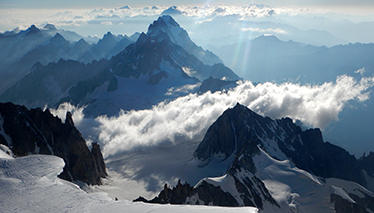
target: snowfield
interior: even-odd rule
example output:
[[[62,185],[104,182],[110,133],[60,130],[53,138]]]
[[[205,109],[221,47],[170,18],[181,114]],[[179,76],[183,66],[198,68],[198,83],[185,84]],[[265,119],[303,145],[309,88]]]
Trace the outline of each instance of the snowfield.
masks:
[[[64,163],[62,159],[56,156],[42,155],[34,155],[23,157],[13,158],[8,155],[0,148],[0,186],[0,206],[1,212],[92,212],[96,213],[105,212],[203,212],[207,213],[232,212],[258,212],[256,208],[247,207],[241,208],[233,208],[202,206],[170,205],[160,205],[154,204],[136,203],[126,200],[114,201],[108,197],[106,193],[92,193],[88,194],[76,185],[56,177],[62,170]]]

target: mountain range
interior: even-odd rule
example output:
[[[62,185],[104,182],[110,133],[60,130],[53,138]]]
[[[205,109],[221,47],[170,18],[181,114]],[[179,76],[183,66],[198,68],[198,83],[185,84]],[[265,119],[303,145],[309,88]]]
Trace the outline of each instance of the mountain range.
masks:
[[[146,203],[223,206],[230,207],[226,209],[217,208],[217,211],[236,211],[266,212],[374,212],[374,152],[357,158],[342,148],[324,140],[320,129],[303,129],[291,118],[273,119],[265,117],[238,103],[232,108],[227,109],[209,128],[201,141],[186,141],[176,137],[175,142],[141,145],[133,149],[122,151],[104,158],[98,143],[84,139],[74,124],[72,113],[67,111],[65,122],[52,114],[59,105],[67,102],[78,107],[84,106],[84,115],[89,115],[92,122],[107,118],[114,119],[119,115],[153,107],[185,95],[219,91],[225,95],[225,90],[240,84],[241,78],[221,62],[237,66],[252,64],[246,72],[252,71],[260,80],[277,71],[272,77],[281,82],[285,76],[303,81],[298,75],[300,67],[306,65],[307,80],[324,81],[336,75],[365,65],[365,70],[355,73],[360,76],[366,70],[371,73],[371,56],[372,44],[354,44],[337,46],[330,48],[307,45],[291,41],[283,42],[274,36],[261,36],[253,40],[251,44],[243,43],[238,46],[251,46],[240,51],[239,58],[232,57],[238,45],[228,46],[218,51],[222,58],[196,45],[185,30],[169,15],[163,15],[149,25],[148,31],[130,37],[113,35],[109,31],[99,42],[91,44],[72,32],[57,30],[52,24],[40,29],[33,26],[24,31],[8,32],[0,35],[0,44],[6,51],[0,53],[5,65],[0,71],[3,80],[9,78],[0,97],[0,184],[5,192],[0,194],[0,206],[7,211],[15,210],[15,205],[21,211],[59,211],[96,212],[122,209],[138,211],[160,208],[178,209],[177,207],[150,205]],[[325,69],[326,75],[312,71],[319,66]],[[183,211],[207,209],[189,206]],[[150,127],[146,125],[142,130],[144,135]],[[138,197],[134,202],[121,200]],[[93,131],[100,131],[102,127],[94,126]],[[235,64],[238,59],[244,64]],[[139,121],[132,119],[134,126]],[[121,141],[125,144],[133,141]],[[115,132],[119,130],[110,126]]]
[[[115,115],[121,110],[141,109],[148,108],[166,99],[172,99],[181,95],[197,91],[201,81],[211,77],[228,81],[235,81],[240,79],[233,71],[221,64],[219,58],[212,53],[204,50],[192,42],[185,31],[169,16],[162,16],[149,27],[147,34],[142,33],[136,41],[128,46],[122,51],[108,60],[104,59],[86,64],[77,61],[61,59],[57,62],[53,62],[45,65],[39,62],[34,65],[31,71],[15,85],[1,95],[0,100],[4,102],[9,101],[32,108],[46,106],[55,107],[64,102],[70,102],[76,105],[88,105],[85,111],[88,115],[96,116],[102,114]],[[103,43],[117,43],[109,32],[104,38],[97,43],[96,48]],[[51,39],[62,48],[69,43],[57,34]],[[209,66],[198,59],[204,60],[214,64]],[[187,85],[195,85],[188,89]],[[169,89],[175,89],[175,92]],[[55,50],[59,48],[51,48]]]
[[[120,35],[116,36],[108,32],[103,38],[92,44],[88,43],[87,41],[91,42],[89,38],[84,38],[74,32],[61,30],[57,30],[53,25],[47,24],[44,28],[40,29],[34,25],[23,31],[6,32],[0,35],[0,45],[3,50],[0,54],[0,60],[3,65],[0,69],[1,82],[0,93],[2,93],[30,72],[34,64],[38,62],[45,65],[51,62],[56,62],[61,59],[74,60],[85,63],[89,63],[95,60],[107,59],[123,50],[128,45],[136,40],[139,33],[129,37]]]
[[[332,47],[308,45],[303,43],[295,42],[291,40],[287,41],[282,41],[276,36],[272,35],[268,36],[262,35],[251,40],[230,45],[226,45],[220,48],[212,48],[213,51],[224,61],[225,65],[231,68],[243,78],[256,82],[269,82],[274,81],[278,83],[291,82],[306,84],[317,84],[335,80],[337,76],[346,74],[360,76],[360,75],[353,72],[365,68],[366,74],[372,74],[374,70],[373,56],[374,46],[370,43],[358,43],[342,45],[337,45]]]
[[[235,107],[228,109],[210,126],[201,142],[193,146],[195,149],[187,161],[162,162],[166,165],[176,164],[170,168],[160,165],[156,166],[168,172],[168,176],[180,178],[177,185],[171,188],[166,184],[161,192],[154,199],[148,200],[142,197],[137,198],[134,202],[194,205],[208,205],[232,207],[254,207],[263,212],[370,212],[374,210],[374,195],[372,191],[374,186],[373,153],[357,159],[342,148],[323,141],[320,129],[303,130],[289,118],[274,120],[259,115],[238,103]],[[31,156],[21,157],[27,155],[44,154],[61,156],[65,162],[65,167],[59,177],[72,181],[80,180],[88,184],[101,184],[101,179],[106,177],[105,167],[98,144],[93,144],[91,153],[75,127],[69,111],[64,124],[47,110],[36,109],[28,110],[22,106],[7,103],[0,106],[1,118],[0,144],[10,146],[10,150],[1,145],[1,149],[23,161],[29,158],[29,163],[36,162]],[[55,181],[58,173],[54,172],[31,185],[27,184],[34,179],[25,179],[23,187],[19,186],[11,192],[5,187],[6,193],[2,193],[3,200],[10,200],[9,195],[22,191],[26,187],[30,187],[29,191],[37,191],[38,187],[49,186],[47,192],[53,200],[56,195],[72,204],[70,208],[86,209],[67,198],[70,192],[79,199],[88,195],[77,195],[81,189]],[[28,176],[18,174],[19,167],[11,172],[6,169],[14,166],[3,153],[0,157],[6,163],[1,167],[0,182],[8,181],[5,177],[19,178]],[[38,173],[45,173],[47,168],[59,165],[52,159],[48,159],[52,165],[45,163],[41,155],[37,161],[46,167],[38,171],[28,171],[27,174],[34,174],[33,178],[38,178]],[[192,176],[203,176],[191,186],[188,182],[182,183],[181,179],[191,179]],[[174,149],[173,155],[183,156],[187,150],[183,149]],[[44,200],[38,209],[44,210],[50,207],[48,200]],[[188,172],[181,176],[175,166],[180,166]],[[26,202],[18,202],[21,209],[26,208]],[[69,187],[63,190],[68,193],[60,194],[59,187]],[[158,163],[157,156],[147,156],[157,160],[147,164]],[[139,156],[133,155],[130,157],[140,161]],[[4,203],[4,207],[8,210],[10,203]],[[117,205],[130,205],[120,201]],[[21,196],[21,199],[32,199],[27,196]],[[92,198],[84,202],[93,202]],[[17,134],[20,129],[24,134]],[[111,161],[117,165],[119,161]],[[97,171],[96,177],[92,172]],[[103,200],[99,203],[108,203]]]

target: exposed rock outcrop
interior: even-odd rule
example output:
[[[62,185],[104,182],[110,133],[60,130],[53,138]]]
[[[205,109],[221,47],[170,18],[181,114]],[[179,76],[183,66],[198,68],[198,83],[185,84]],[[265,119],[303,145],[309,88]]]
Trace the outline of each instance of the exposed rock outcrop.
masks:
[[[209,77],[209,78],[204,80],[201,85],[198,92],[202,94],[208,91],[210,91],[213,93],[217,91],[221,91],[224,89],[228,89],[233,88],[237,86],[236,81],[230,81]]]
[[[55,155],[61,157],[65,162],[65,166],[63,171],[60,175],[61,178],[71,181],[82,181],[88,184],[93,185],[101,184],[101,179],[107,176],[105,165],[98,143],[92,143],[92,151],[87,147],[86,142],[74,125],[71,113],[67,113],[65,123],[62,123],[61,119],[52,115],[48,109],[44,111],[39,108],[29,110],[23,106],[15,105],[11,103],[0,103],[0,116],[1,120],[0,139],[0,143],[10,147],[16,156],[20,156],[32,154],[42,154]]]
[[[199,185],[195,187],[191,187],[188,183],[181,184],[179,179],[177,186],[173,187],[172,189],[167,186],[167,184],[164,185],[164,190],[161,191],[158,196],[157,196],[151,200],[148,200],[143,197],[140,197],[134,200],[134,202],[158,203],[163,204],[184,204],[201,205],[205,205],[226,206],[235,207],[239,206],[238,202],[235,199],[231,194],[223,191],[220,186],[215,186],[205,181],[201,181]]]

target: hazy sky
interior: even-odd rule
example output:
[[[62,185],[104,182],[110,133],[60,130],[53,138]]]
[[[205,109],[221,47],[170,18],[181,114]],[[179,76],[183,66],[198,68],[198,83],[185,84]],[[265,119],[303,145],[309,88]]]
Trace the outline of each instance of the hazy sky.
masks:
[[[199,0],[185,0],[181,1],[161,0],[155,1],[147,0],[127,1],[109,0],[105,1],[99,0],[66,0],[62,1],[40,0],[0,0],[0,8],[73,8],[81,8],[104,7],[104,8],[111,7],[117,7],[125,5],[136,6],[147,5],[147,6],[155,4],[160,5],[160,4],[167,5],[194,4],[224,4],[237,5],[260,4],[264,4],[274,6],[287,6],[291,5],[298,6],[304,6],[333,7],[337,8],[344,7],[360,7],[365,8],[370,7],[374,7],[374,1],[370,0],[318,0],[286,0],[282,1],[276,0],[261,0],[263,1],[255,0],[206,0],[205,1]]]
[[[357,23],[361,22],[374,23],[374,0],[360,0],[356,1],[346,0],[339,1],[335,0],[324,1],[320,0],[305,0],[301,1],[291,0],[280,1],[272,0],[265,0],[261,1],[255,0],[204,0],[173,1],[169,0],[152,1],[148,0],[129,1],[75,0],[54,1],[46,0],[0,0],[0,33],[18,28],[22,30],[27,28],[33,24],[41,28],[47,24],[54,24],[57,28],[74,31],[84,36],[93,35],[101,37],[109,31],[115,34],[125,34],[130,35],[136,32],[146,31],[149,24],[165,10],[174,5],[183,13],[183,17],[175,17],[180,24],[187,30],[194,39],[200,39],[191,31],[197,30],[196,26],[204,21],[211,21],[212,16],[227,17],[228,22],[233,23],[230,17],[239,15],[238,19],[249,19],[270,16],[303,30],[312,29],[326,31],[347,42],[372,42],[372,32],[364,29],[373,29],[372,26],[363,25],[355,30],[350,28],[348,33],[341,25],[338,31],[330,32],[330,28],[335,29],[335,25],[316,22],[312,17],[322,17],[334,21],[348,20]],[[118,9],[128,5],[132,10]],[[360,32],[360,35],[350,36],[351,32]],[[252,4],[262,4],[266,6],[253,6]],[[317,45],[330,45],[322,42]],[[157,5],[157,10],[151,7]],[[216,22],[224,21],[220,19]]]

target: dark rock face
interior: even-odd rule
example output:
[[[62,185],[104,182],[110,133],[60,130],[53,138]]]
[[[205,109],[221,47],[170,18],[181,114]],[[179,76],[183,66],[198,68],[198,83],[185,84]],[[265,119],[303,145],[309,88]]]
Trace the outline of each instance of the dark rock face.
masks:
[[[82,181],[88,184],[95,185],[101,184],[101,179],[107,176],[105,166],[99,145],[95,143],[92,144],[92,150],[90,151],[87,146],[79,131],[75,127],[70,112],[67,113],[65,123],[62,123],[60,119],[52,115],[47,108],[44,112],[39,108],[29,110],[23,106],[15,105],[11,103],[0,103],[0,116],[2,119],[2,127],[0,131],[11,139],[7,141],[4,136],[0,138],[0,142],[5,145],[10,147],[16,156],[32,154],[44,154],[55,155],[63,158],[66,164],[63,171],[60,175],[61,178],[71,181]]]
[[[239,206],[238,202],[235,199],[231,194],[222,190],[220,186],[215,186],[204,181],[196,187],[191,187],[188,183],[182,184],[179,179],[177,186],[171,189],[165,184],[164,188],[157,197],[151,200],[147,200],[141,196],[133,201],[138,202],[156,203],[165,204],[186,204],[207,205],[212,204],[215,206],[226,206],[235,207]],[[191,198],[194,196],[196,198]]]
[[[98,173],[100,177],[104,177],[108,176],[107,172],[106,171],[106,167],[105,165],[103,156],[101,152],[100,145],[99,147],[98,143],[92,143],[91,154],[92,152],[97,167]]]
[[[206,160],[220,153],[224,154],[226,158],[233,154],[237,156],[244,151],[250,156],[258,152],[258,146],[267,151],[267,144],[263,144],[262,138],[274,138],[280,150],[298,167],[319,176],[326,178],[333,177],[356,182],[365,186],[366,182],[362,172],[363,168],[354,156],[349,154],[346,150],[327,142],[323,141],[322,134],[319,129],[311,129],[304,131],[292,122],[291,118],[285,118],[278,120],[273,120],[269,118],[258,115],[249,109],[241,105],[237,104],[234,108],[226,110],[208,130],[203,140],[193,155],[202,160]],[[361,160],[363,166],[368,164],[365,160]],[[244,145],[247,148],[243,149]],[[364,159],[369,159],[369,156]]]
[[[158,196],[148,202],[153,203],[159,203],[164,204],[168,203],[173,204],[184,204],[187,197],[191,197],[194,193],[194,189],[188,183],[182,184],[181,183],[179,179],[177,186],[170,189],[165,183],[164,187],[164,191],[163,189]]]
[[[226,192],[223,191],[220,186],[215,186],[206,182],[207,181],[202,181],[202,183],[197,187],[196,187],[195,191],[198,196],[200,200],[204,201],[203,205],[208,205],[211,203],[216,206],[226,206],[235,207],[240,206],[238,202],[236,200],[230,193]]]
[[[244,144],[248,149],[250,155],[258,152],[257,144],[258,145],[262,144],[258,137],[265,137],[272,138],[275,136],[268,125],[273,121],[269,117],[264,118],[244,107],[238,104],[232,109],[226,110],[208,130],[202,141],[194,153],[194,156],[202,160],[206,160],[214,156],[222,154],[227,158],[231,155],[236,153],[242,149]]]
[[[330,197],[330,201],[334,203],[335,212],[338,213],[349,213],[353,212],[358,213],[367,213],[368,211],[363,207],[355,203],[352,203],[344,199],[340,196],[335,194],[332,194]]]
[[[349,196],[355,201],[357,205],[364,207],[371,210],[372,211],[374,211],[374,197],[373,197],[369,195],[363,191],[362,190],[358,190],[362,196],[363,197],[360,197],[351,193],[349,193]]]
[[[369,176],[374,177],[374,168],[373,164],[374,160],[374,152],[370,152],[369,155],[365,156],[365,155],[358,159],[358,162],[361,168],[362,168],[367,172]]]
[[[212,77],[208,77],[210,78],[204,80],[201,85],[198,92],[202,94],[208,91],[210,91],[213,93],[217,91],[221,91],[223,89],[227,89],[232,88],[237,86],[236,81],[229,81],[218,79]]]

